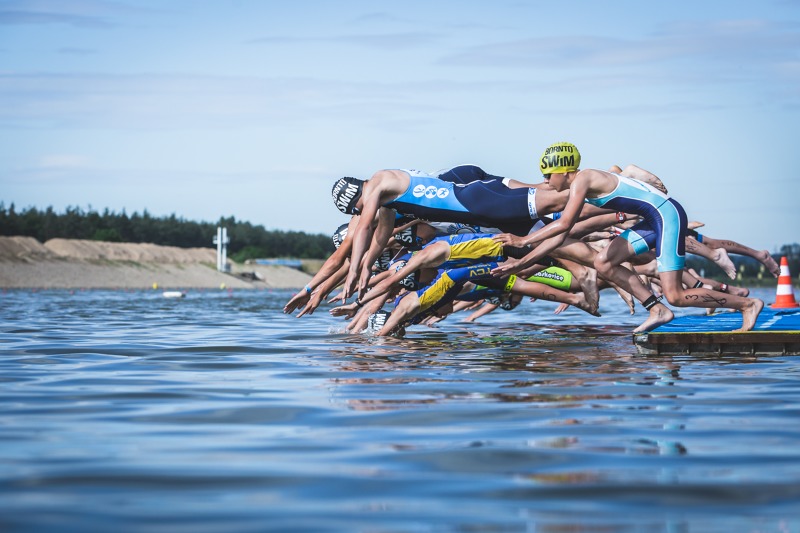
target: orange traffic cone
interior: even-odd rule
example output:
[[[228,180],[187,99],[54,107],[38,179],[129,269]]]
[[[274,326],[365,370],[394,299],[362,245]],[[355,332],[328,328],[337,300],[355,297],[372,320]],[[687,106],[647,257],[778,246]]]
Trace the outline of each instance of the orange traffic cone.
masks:
[[[793,289],[791,281],[791,276],[789,270],[787,257],[783,256],[780,263],[780,274],[778,281],[776,300],[771,306],[771,308],[796,308],[800,306],[796,301],[793,293]]]

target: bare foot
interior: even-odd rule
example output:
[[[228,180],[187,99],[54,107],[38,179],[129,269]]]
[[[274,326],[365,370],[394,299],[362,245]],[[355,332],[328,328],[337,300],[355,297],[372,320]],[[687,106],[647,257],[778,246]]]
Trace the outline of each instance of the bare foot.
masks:
[[[635,301],[632,295],[626,291],[616,285],[612,283],[609,283],[623,300],[628,306],[631,315],[635,315]]]
[[[758,260],[763,263],[770,272],[774,277],[778,278],[780,274],[780,267],[774,260],[767,250],[763,250],[758,253]]]
[[[743,322],[742,327],[734,332],[743,332],[750,331],[754,327],[759,314],[764,307],[764,303],[762,300],[753,298],[748,303],[742,310]]]
[[[650,309],[650,314],[647,320],[634,330],[633,333],[640,333],[649,331],[663,324],[670,322],[674,317],[673,312],[663,304],[657,304]]]
[[[736,279],[736,268],[734,264],[730,258],[726,250],[722,248],[718,248],[714,250],[714,262],[723,269],[730,279]]]
[[[593,304],[589,303],[585,298],[580,298],[573,304],[578,308],[596,317],[600,317],[601,315],[598,311],[598,303]]]
[[[578,281],[586,301],[593,309],[589,314],[595,314],[599,306],[599,291],[597,283],[597,271],[592,268],[585,268]]]

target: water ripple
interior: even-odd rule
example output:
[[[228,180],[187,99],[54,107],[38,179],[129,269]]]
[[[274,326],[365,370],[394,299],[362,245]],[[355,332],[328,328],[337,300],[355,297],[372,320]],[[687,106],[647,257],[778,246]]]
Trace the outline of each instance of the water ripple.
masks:
[[[168,301],[149,291],[8,291],[0,308],[0,443],[0,530],[117,531],[721,531],[800,531],[800,425],[800,365],[794,357],[638,356],[628,333],[641,317],[630,317],[622,303],[603,299],[601,320],[572,310],[553,317],[547,305],[523,305],[512,314],[496,313],[469,327],[451,317],[434,329],[416,328],[403,340],[340,333],[342,323],[321,311],[306,320],[281,313],[288,291],[196,292],[179,301]]]

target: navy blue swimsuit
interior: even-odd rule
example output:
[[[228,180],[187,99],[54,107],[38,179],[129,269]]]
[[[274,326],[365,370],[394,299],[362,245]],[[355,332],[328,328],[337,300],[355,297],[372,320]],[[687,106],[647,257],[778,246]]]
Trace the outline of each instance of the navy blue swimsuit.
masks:
[[[486,174],[476,166],[461,166],[444,173],[462,180],[478,176],[488,176],[489,179],[464,183],[456,183],[435,177],[409,173],[410,181],[408,189],[398,197],[384,205],[401,213],[413,215],[421,219],[437,222],[453,222],[500,228],[503,231],[520,235],[526,235],[538,218],[535,207],[535,188],[523,188],[511,189],[502,183],[502,178]]]

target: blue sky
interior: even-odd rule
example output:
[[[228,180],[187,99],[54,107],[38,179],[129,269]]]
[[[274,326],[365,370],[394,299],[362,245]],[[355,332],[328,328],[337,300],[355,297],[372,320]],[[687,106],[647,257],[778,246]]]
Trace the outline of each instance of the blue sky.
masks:
[[[412,168],[431,171],[464,163],[478,164],[491,173],[534,182],[542,181],[536,161],[547,144],[568,139],[581,149],[584,169],[636,163],[658,174],[694,220],[706,222],[705,234],[775,251],[779,245],[800,241],[798,215],[800,152],[797,148],[800,113],[800,1],[574,1],[567,3],[513,0],[485,1],[346,1],[145,0],[108,2],[93,0],[0,0],[0,200],[6,205],[141,212],[207,221],[230,215],[268,228],[330,233],[346,219],[334,207],[329,194],[333,180],[345,174],[365,178],[381,168]]]

